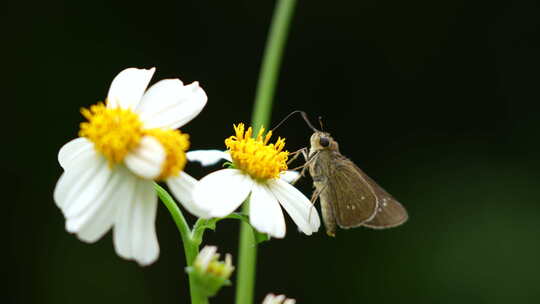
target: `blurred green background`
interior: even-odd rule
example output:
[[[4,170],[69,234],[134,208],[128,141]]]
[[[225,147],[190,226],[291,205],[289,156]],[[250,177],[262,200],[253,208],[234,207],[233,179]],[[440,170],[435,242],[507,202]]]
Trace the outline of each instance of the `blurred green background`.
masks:
[[[309,238],[299,233],[289,217],[287,238],[264,243],[259,249],[256,299],[259,303],[267,292],[284,293],[303,303],[538,303],[540,299],[539,277],[540,263],[539,135],[540,65],[540,7],[536,1],[430,1],[367,0],[361,1],[299,1],[292,25],[275,99],[273,124],[293,110],[303,109],[316,119],[319,114],[345,154],[406,206],[411,220],[402,227],[384,231],[360,229],[341,230],[333,240],[322,231]],[[110,235],[90,246],[64,231],[64,219],[51,198],[60,170],[56,157],[59,147],[77,135],[81,107],[103,99],[114,76],[125,67],[157,68],[154,80],[179,77],[185,82],[199,81],[210,98],[204,112],[182,130],[191,134],[192,149],[223,148],[223,140],[232,133],[232,123],[249,122],[259,66],[275,1],[103,1],[63,1],[9,3],[4,11],[3,65],[9,69],[4,82],[4,160],[1,164],[7,194],[1,217],[7,240],[2,274],[7,281],[1,303],[189,303],[183,253],[176,228],[163,205],[158,209],[157,226],[162,255],[156,263],[144,269],[115,255]],[[238,221],[223,221],[215,233],[208,233],[206,242],[236,256]],[[279,129],[291,152],[308,144],[311,132],[297,116]],[[233,303],[234,288],[225,288],[212,303]],[[189,164],[186,171],[198,178],[209,172],[196,164]],[[312,188],[308,177],[299,186],[309,197]]]

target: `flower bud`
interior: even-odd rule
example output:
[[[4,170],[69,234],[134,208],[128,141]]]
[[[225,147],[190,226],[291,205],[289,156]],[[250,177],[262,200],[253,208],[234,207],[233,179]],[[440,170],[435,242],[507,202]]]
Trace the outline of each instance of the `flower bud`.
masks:
[[[234,270],[232,263],[232,258],[230,254],[226,254],[225,261],[218,261],[220,255],[218,255],[216,246],[205,246],[199,253],[195,260],[193,267],[187,267],[186,270],[189,274],[193,276],[195,285],[205,296],[210,297],[214,296],[219,291],[221,287],[231,285],[229,278]]]

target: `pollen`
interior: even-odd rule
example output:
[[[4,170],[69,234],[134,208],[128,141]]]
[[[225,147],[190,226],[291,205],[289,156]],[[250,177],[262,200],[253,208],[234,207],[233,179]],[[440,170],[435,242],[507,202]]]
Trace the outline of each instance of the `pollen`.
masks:
[[[285,144],[285,138],[278,138],[275,143],[268,143],[272,135],[272,131],[268,131],[264,136],[264,128],[260,129],[256,137],[252,137],[253,130],[250,126],[246,131],[243,123],[234,126],[235,134],[224,141],[231,155],[235,167],[247,173],[253,178],[257,180],[265,180],[273,178],[278,178],[280,173],[287,170],[288,151],[283,151]]]
[[[163,165],[161,173],[157,180],[163,180],[169,177],[177,176],[184,168],[187,162],[186,153],[190,146],[189,135],[181,132],[179,130],[161,129],[149,129],[144,131],[145,135],[149,135],[152,136],[158,140],[164,148],[166,153],[166,158]]]
[[[80,124],[79,136],[85,137],[94,143],[94,148],[108,159],[111,166],[120,163],[129,152],[138,145],[143,135],[143,125],[138,115],[129,109],[115,108],[107,108],[101,101],[97,104],[92,106],[88,109],[82,107],[81,113],[88,121]]]

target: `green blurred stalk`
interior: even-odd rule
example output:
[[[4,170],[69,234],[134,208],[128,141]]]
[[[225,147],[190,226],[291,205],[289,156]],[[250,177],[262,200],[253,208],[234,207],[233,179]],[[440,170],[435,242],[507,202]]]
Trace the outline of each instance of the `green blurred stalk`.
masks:
[[[252,118],[252,125],[256,134],[260,127],[269,125],[273,99],[284,46],[288,33],[289,25],[292,18],[296,0],[279,0],[274,13],[265,50],[257,88]],[[256,267],[257,245],[252,230],[253,229],[249,224],[242,222],[241,225],[239,247],[239,256],[236,291],[236,304],[253,304]],[[243,209],[244,214],[249,214],[249,204],[245,203]]]
[[[274,13],[265,50],[257,87],[255,101],[252,118],[252,125],[255,132],[262,126],[269,126],[270,119],[274,94],[283,51],[287,36],[290,22],[292,18],[296,0],[279,0]]]

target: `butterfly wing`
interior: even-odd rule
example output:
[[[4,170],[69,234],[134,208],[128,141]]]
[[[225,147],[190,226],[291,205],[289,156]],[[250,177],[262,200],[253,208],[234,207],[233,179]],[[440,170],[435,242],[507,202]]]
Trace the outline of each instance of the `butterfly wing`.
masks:
[[[342,228],[350,228],[357,227],[368,221],[372,220],[376,213],[378,206],[376,194],[370,183],[354,163],[345,157],[338,153],[334,153],[333,166],[330,166],[330,173],[328,176],[328,185],[327,189],[328,199],[334,207],[334,214],[337,224]]]
[[[392,228],[400,225],[407,221],[408,217],[408,213],[401,203],[400,203],[391,195],[387,192],[359,168],[357,168],[360,173],[369,184],[370,184],[376,195],[378,203],[377,211],[374,218],[362,225],[364,226],[376,229]]]

